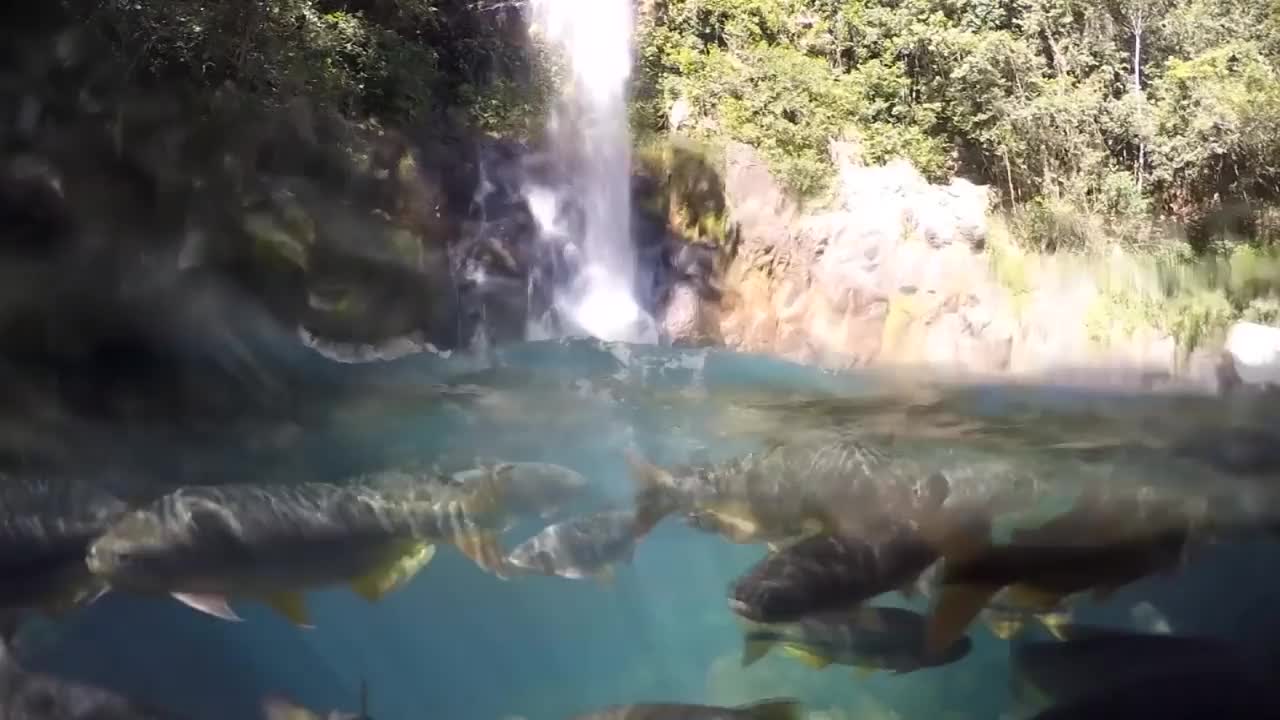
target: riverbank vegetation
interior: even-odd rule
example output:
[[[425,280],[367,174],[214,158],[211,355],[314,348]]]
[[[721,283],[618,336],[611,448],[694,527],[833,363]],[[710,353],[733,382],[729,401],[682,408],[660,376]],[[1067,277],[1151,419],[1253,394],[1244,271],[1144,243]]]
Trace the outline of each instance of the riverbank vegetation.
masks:
[[[1274,251],[1280,236],[1280,5],[1259,0],[1107,0],[1095,3],[1054,0],[654,0],[640,19],[636,119],[640,128],[657,133],[674,130],[711,143],[736,140],[757,146],[797,195],[820,196],[832,178],[827,138],[855,139],[871,164],[903,156],[933,180],[961,175],[991,185],[1000,205],[992,257],[998,274],[1015,292],[1036,281],[1028,275],[1029,257],[1068,253],[1105,258],[1123,254],[1154,273],[1150,291],[1118,283],[1108,314],[1137,316],[1191,341],[1237,317],[1276,322]]]

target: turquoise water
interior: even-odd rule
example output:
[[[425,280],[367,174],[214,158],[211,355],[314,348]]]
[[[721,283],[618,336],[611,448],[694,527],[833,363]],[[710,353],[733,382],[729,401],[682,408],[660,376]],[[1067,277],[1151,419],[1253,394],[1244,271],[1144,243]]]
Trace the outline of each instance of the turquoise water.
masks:
[[[975,650],[959,663],[904,675],[859,675],[839,664],[817,671],[775,652],[748,669],[740,668],[741,630],[726,606],[727,585],[765,554],[759,546],[739,546],[668,519],[643,541],[612,584],[547,577],[496,579],[446,547],[412,583],[372,606],[345,589],[309,594],[315,630],[297,629],[259,603],[236,603],[245,623],[224,623],[171,601],[112,594],[63,621],[30,628],[23,639],[28,665],[118,689],[198,718],[253,718],[266,694],[281,693],[319,711],[358,708],[360,682],[367,681],[374,718],[496,720],[510,716],[548,720],[620,702],[673,701],[736,704],[774,696],[796,696],[813,712],[841,718],[995,718],[1012,711],[1007,644],[977,624],[969,630]],[[662,464],[729,458],[769,441],[831,430],[839,424],[888,422],[902,415],[903,399],[929,389],[919,377],[881,373],[835,373],[724,351],[638,347],[575,340],[504,346],[492,358],[418,356],[382,364],[341,366],[307,358],[320,399],[334,386],[378,387],[369,393],[333,392],[284,447],[266,453],[211,440],[198,447],[210,464],[246,478],[338,480],[347,475],[412,461],[464,468],[476,457],[561,463],[586,475],[593,485],[580,510],[628,505],[632,491],[622,453],[629,447]],[[1031,453],[1055,443],[1196,437],[1196,427],[1273,426],[1263,410],[1197,398],[1125,397],[1064,388],[987,386],[949,392],[946,413],[919,411],[894,425],[896,432],[1009,453]],[[1236,640],[1262,664],[1271,662],[1273,633],[1266,608],[1276,600],[1274,546],[1260,542],[1244,547],[1214,546],[1180,574],[1144,580],[1080,611],[1080,618],[1137,628],[1152,621],[1133,608],[1147,602],[1175,632],[1213,633]],[[1157,467],[1167,452],[1139,456],[1115,472],[1116,481],[1178,481]],[[1271,469],[1203,478],[1205,482],[1235,481],[1252,493],[1271,479]],[[543,523],[528,518],[503,538],[507,549],[536,532]],[[925,609],[893,593],[876,602]]]

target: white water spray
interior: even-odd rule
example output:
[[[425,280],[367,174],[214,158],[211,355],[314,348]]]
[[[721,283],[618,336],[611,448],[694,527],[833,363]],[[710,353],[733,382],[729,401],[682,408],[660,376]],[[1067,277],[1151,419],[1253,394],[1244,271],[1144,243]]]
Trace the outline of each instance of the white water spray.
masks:
[[[554,104],[548,127],[552,151],[568,176],[566,190],[582,208],[581,224],[567,229],[571,239],[577,242],[581,260],[577,277],[557,291],[556,306],[571,331],[584,332],[600,339],[652,343],[657,341],[656,325],[636,301],[636,252],[631,239],[630,174],[631,152],[627,105],[627,87],[632,67],[633,0],[532,0],[532,33],[539,34],[561,52],[568,73],[558,102]],[[547,238],[549,208],[544,187],[533,200]]]

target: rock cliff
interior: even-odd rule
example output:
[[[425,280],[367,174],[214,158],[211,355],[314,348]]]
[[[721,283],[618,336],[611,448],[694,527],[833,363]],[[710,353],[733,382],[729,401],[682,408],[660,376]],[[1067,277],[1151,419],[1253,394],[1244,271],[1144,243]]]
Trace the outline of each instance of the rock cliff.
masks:
[[[946,185],[930,184],[903,160],[879,167],[862,165],[853,145],[834,142],[830,150],[840,172],[835,200],[829,207],[805,212],[789,199],[754,150],[741,144],[728,148],[724,171],[726,201],[736,232],[736,250],[723,275],[723,300],[715,311],[697,314],[716,325],[700,332],[740,350],[777,354],[796,361],[838,367],[890,364],[978,374],[1039,374],[1071,368],[1113,368],[1111,382],[1150,385],[1181,378],[1202,386],[1217,387],[1218,349],[1181,352],[1172,336],[1145,323],[1100,316],[1106,292],[1117,283],[1154,283],[1154,272],[1141,267],[1022,255],[1010,247],[993,247],[989,188],[959,178]]]

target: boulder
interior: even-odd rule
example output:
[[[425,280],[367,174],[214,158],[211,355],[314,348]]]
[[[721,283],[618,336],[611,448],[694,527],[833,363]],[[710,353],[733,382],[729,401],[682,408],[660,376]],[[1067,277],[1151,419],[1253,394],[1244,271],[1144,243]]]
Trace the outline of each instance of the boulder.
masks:
[[[988,291],[980,281],[988,274],[987,262],[979,251],[986,234],[987,188],[959,180],[947,186],[931,185],[905,160],[874,168],[859,165],[857,148],[845,143],[833,143],[831,149],[840,177],[838,207],[804,215],[782,191],[763,162],[746,146],[731,147],[726,172],[726,197],[741,240],[738,253],[726,277],[727,302],[723,308],[721,330],[726,342],[742,350],[775,353],[793,360],[848,367],[887,362],[936,366],[966,365],[983,372],[1008,368],[1015,331],[997,293]]]

